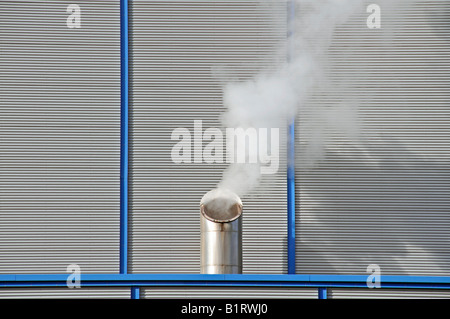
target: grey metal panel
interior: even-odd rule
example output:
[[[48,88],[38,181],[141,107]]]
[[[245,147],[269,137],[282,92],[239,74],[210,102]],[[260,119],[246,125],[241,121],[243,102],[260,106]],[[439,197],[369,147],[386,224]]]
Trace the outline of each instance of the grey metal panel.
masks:
[[[225,164],[173,164],[171,158],[171,149],[175,142],[171,140],[171,133],[175,128],[184,127],[193,132],[194,120],[203,120],[203,129],[211,127],[221,128],[220,116],[225,110],[222,104],[221,81],[228,76],[237,79],[248,79],[262,69],[273,67],[280,56],[276,46],[285,39],[286,23],[284,17],[286,7],[284,2],[269,2],[265,5],[253,0],[243,1],[215,1],[198,0],[194,1],[132,1],[130,7],[131,21],[130,34],[132,46],[131,59],[132,86],[131,95],[131,160],[130,185],[131,243],[130,268],[133,273],[200,273],[200,219],[199,204],[202,196],[220,181]],[[242,198],[244,206],[243,219],[243,273],[281,273],[285,271],[286,201],[285,163],[281,162],[279,173],[265,178],[259,190]],[[279,21],[274,17],[273,12],[284,18]]]
[[[0,8],[0,248],[0,273],[65,273],[67,265],[74,263],[80,266],[82,272],[118,273],[120,105],[120,56],[119,1],[84,1],[75,1],[81,7],[81,28],[69,29],[66,24],[68,1],[0,1]]]
[[[227,288],[221,287],[210,287],[206,288],[190,287],[145,287],[141,289],[141,298],[158,299],[172,299],[176,298],[181,299],[209,298],[216,299],[234,299],[245,298],[250,299],[265,298],[274,299],[278,298],[287,299],[317,299],[318,293],[316,288],[278,288],[256,287],[241,287],[235,288],[231,287]]]
[[[72,288],[39,288],[33,287],[31,288],[0,288],[0,299],[18,299],[16,298],[25,299],[67,299],[86,298],[93,299],[91,298],[111,299],[130,299],[130,288],[126,287],[116,287],[98,288],[94,287]]]
[[[340,288],[334,288],[332,289],[328,289],[328,298],[335,299],[373,299],[377,298],[388,299],[450,299],[450,291],[441,289],[371,289],[362,289]]]
[[[330,85],[324,85],[310,98],[299,118],[297,154],[301,161],[297,168],[298,185],[297,202],[297,273],[365,274],[367,265],[374,263],[380,265],[382,275],[450,275],[450,168],[449,164],[450,146],[450,50],[448,17],[450,13],[450,3],[446,1],[404,1],[390,10],[381,3],[382,13],[382,29],[367,29],[365,10],[352,16],[348,22],[337,28],[328,51],[329,65],[325,69]]]

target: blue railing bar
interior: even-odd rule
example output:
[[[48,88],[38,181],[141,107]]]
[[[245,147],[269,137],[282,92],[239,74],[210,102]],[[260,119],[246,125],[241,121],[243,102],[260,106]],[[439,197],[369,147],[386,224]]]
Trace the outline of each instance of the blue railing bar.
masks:
[[[269,275],[247,274],[241,275],[237,274],[221,275],[193,274],[81,274],[80,279],[81,286],[200,286],[250,286],[273,287],[352,287],[367,288],[366,283],[367,276],[363,275]],[[427,288],[450,289],[450,277],[432,276],[381,276],[380,284],[382,288]],[[66,280],[70,274],[20,274],[12,275],[0,275],[0,287],[22,287],[45,286],[66,286]]]
[[[129,91],[128,48],[128,0],[120,0],[120,51],[121,89],[120,134],[120,222],[119,267],[119,272],[125,275],[128,271],[128,187],[128,138]]]
[[[90,281],[80,283],[80,287],[261,287],[284,288],[352,288],[369,289],[365,284],[359,283],[339,283],[327,282],[319,283],[297,282],[286,283],[282,282],[233,282],[223,281],[219,282],[197,281],[199,282],[191,281],[186,282],[182,281],[165,282],[157,281],[106,281]],[[9,288],[66,287],[66,282],[51,281],[27,282],[4,282],[0,283],[0,288]],[[382,284],[380,288],[389,289],[450,289],[450,284]]]
[[[299,274],[295,275],[273,274],[84,274],[80,274],[81,280],[90,281],[123,281],[142,280],[165,281],[261,281],[294,282],[298,281],[309,282],[355,282],[366,283],[367,275],[338,275],[316,274]],[[380,282],[391,283],[441,283],[450,284],[450,276],[398,276],[386,275],[380,277]],[[65,281],[70,274],[60,273],[62,274],[0,274],[0,282],[9,281]]]

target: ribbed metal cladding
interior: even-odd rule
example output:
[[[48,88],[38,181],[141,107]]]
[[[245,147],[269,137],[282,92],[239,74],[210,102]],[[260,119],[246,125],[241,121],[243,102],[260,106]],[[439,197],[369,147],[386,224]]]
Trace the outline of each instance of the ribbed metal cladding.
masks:
[[[212,287],[205,288],[193,287],[185,287],[181,288],[177,287],[145,287],[141,289],[142,298],[155,299],[194,299],[198,298],[205,299],[237,299],[241,298],[252,299],[264,298],[269,299],[275,299],[279,298],[286,299],[296,298],[301,299],[317,299],[317,288],[278,288],[256,287],[240,287],[236,288]]]
[[[397,5],[381,6],[382,29],[367,29],[365,7],[336,29],[329,49],[325,54],[329,63],[325,70],[329,83],[313,94],[300,116],[297,140],[297,157],[303,162],[297,166],[298,189],[297,200],[297,273],[365,274],[368,264],[379,264],[382,275],[450,275],[450,168],[449,164],[450,148],[450,49],[449,34],[450,1],[404,1]]]
[[[68,28],[66,22],[68,15],[67,8],[71,1],[0,1],[0,206],[0,273],[65,273],[68,265],[74,263],[80,266],[82,272],[118,273],[119,206],[120,88],[120,56],[119,1],[81,1],[75,1],[81,9],[81,28]]]
[[[243,1],[198,1],[132,1],[130,6],[131,70],[132,77],[131,110],[130,233],[130,268],[133,273],[200,273],[200,218],[199,203],[205,193],[215,187],[220,180],[226,164],[174,164],[171,159],[171,150],[177,141],[171,141],[172,131],[176,128],[188,128],[193,135],[194,120],[202,120],[204,129],[212,127],[221,129],[220,116],[225,110],[222,104],[221,81],[228,76],[241,80],[249,79],[260,70],[273,67],[281,55],[276,45],[282,45],[286,36],[285,3],[277,1],[263,4],[253,0]],[[266,176],[258,190],[243,199],[243,273],[283,273],[286,267],[286,201],[285,162],[281,162],[279,174]],[[285,148],[282,144],[281,157],[285,158]]]
[[[58,299],[75,299],[80,298],[84,299],[88,298],[91,299],[95,298],[106,299],[130,299],[130,288],[126,287],[116,287],[98,288],[94,287],[82,288],[38,288],[34,287],[32,288],[0,288],[0,299]]]
[[[368,289],[336,288],[328,289],[328,298],[333,299],[403,299],[450,299],[450,291],[441,289]]]

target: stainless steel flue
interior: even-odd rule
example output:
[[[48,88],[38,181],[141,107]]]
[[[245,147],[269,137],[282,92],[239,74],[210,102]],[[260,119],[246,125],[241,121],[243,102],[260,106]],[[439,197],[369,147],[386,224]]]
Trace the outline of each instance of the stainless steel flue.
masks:
[[[220,189],[216,189],[209,192],[203,197],[200,205],[201,219],[200,225],[201,231],[201,274],[242,274],[242,203],[239,197],[232,192]]]

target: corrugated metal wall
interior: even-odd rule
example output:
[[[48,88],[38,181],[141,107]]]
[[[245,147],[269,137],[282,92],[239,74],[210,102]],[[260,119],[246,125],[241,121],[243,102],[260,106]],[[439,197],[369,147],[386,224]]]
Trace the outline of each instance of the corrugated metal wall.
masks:
[[[4,288],[0,289],[0,299],[56,299],[74,299],[78,298],[87,299],[97,298],[104,299],[130,299],[130,288],[126,287],[109,287],[105,288],[87,287],[68,289],[70,288],[38,288],[34,287],[32,288]]]
[[[181,288],[175,287],[145,287],[141,289],[141,298],[158,299],[178,299],[182,299],[187,298],[191,299],[200,298],[223,298],[232,299],[243,298],[250,299],[265,298],[269,299],[276,298],[289,299],[293,298],[310,299],[317,299],[317,289],[311,288],[278,288],[256,287],[210,287],[206,288],[188,287]]]
[[[131,229],[130,248],[131,272],[136,273],[199,273],[200,245],[199,222],[199,203],[202,196],[220,181],[225,164],[174,164],[171,159],[171,149],[177,142],[170,139],[174,128],[188,128],[193,135],[194,120],[203,120],[203,130],[210,127],[221,128],[220,116],[225,110],[222,104],[221,81],[228,76],[241,80],[249,78],[263,68],[273,66],[274,56],[280,58],[275,44],[283,43],[286,36],[285,3],[268,1],[265,6],[254,0],[242,1],[225,0],[221,1],[198,0],[194,1],[133,1],[130,6],[131,24],[131,65],[132,81],[130,201]],[[286,199],[285,163],[280,163],[279,174],[269,176],[258,191],[244,198],[243,232],[243,245],[244,273],[284,273],[286,268]],[[286,157],[283,144],[282,157]],[[282,18],[278,22],[274,16]]]
[[[362,10],[352,16],[347,23],[337,28],[328,52],[329,64],[325,69],[329,82],[314,93],[300,116],[297,150],[302,163],[297,168],[298,183],[297,214],[297,273],[365,274],[368,264],[379,264],[383,275],[450,275],[450,142],[450,50],[449,33],[450,1],[441,0],[428,1],[402,1],[399,6],[381,4],[382,29],[368,29],[365,22],[369,14]]]
[[[421,299],[425,298],[432,299],[446,299],[450,298],[450,291],[441,289],[362,289],[340,288],[334,288],[328,290],[328,298],[335,299],[373,299],[377,298],[388,299]]]
[[[450,150],[448,141],[450,130],[449,1],[443,0],[401,2],[402,6],[382,6],[382,30],[366,28],[367,12],[360,11],[334,33],[324,71],[330,81],[320,86],[303,108],[298,120],[297,170],[297,273],[365,274],[368,264],[377,263],[385,275],[449,275]],[[69,29],[66,25],[68,1],[1,1],[0,6],[0,98],[0,273],[64,273],[68,264],[77,262],[84,272],[118,273],[120,76],[119,5],[118,1],[76,1],[81,8],[81,29]],[[204,128],[220,126],[222,79],[247,79],[262,69],[276,66],[286,34],[285,1],[269,1],[262,5],[259,0],[180,1],[132,1],[130,5],[131,73],[130,270],[135,273],[199,273],[199,199],[219,181],[225,164],[173,164],[170,157],[172,129],[183,127],[193,130],[193,120],[202,120]],[[285,162],[277,175],[266,179],[258,191],[244,198],[244,273],[286,273],[286,197]],[[317,297],[317,289],[146,288],[141,290],[144,297],[297,297]],[[329,297],[448,297],[447,291],[329,289]],[[55,296],[70,290],[68,295],[129,297],[129,289],[80,289],[1,290],[2,296]]]
[[[81,28],[68,28],[66,23],[69,1],[0,1],[0,201],[0,273],[65,273],[68,265],[74,263],[80,265],[82,273],[118,273],[119,204],[120,88],[120,56],[119,5],[118,1],[75,1],[81,7]]]

